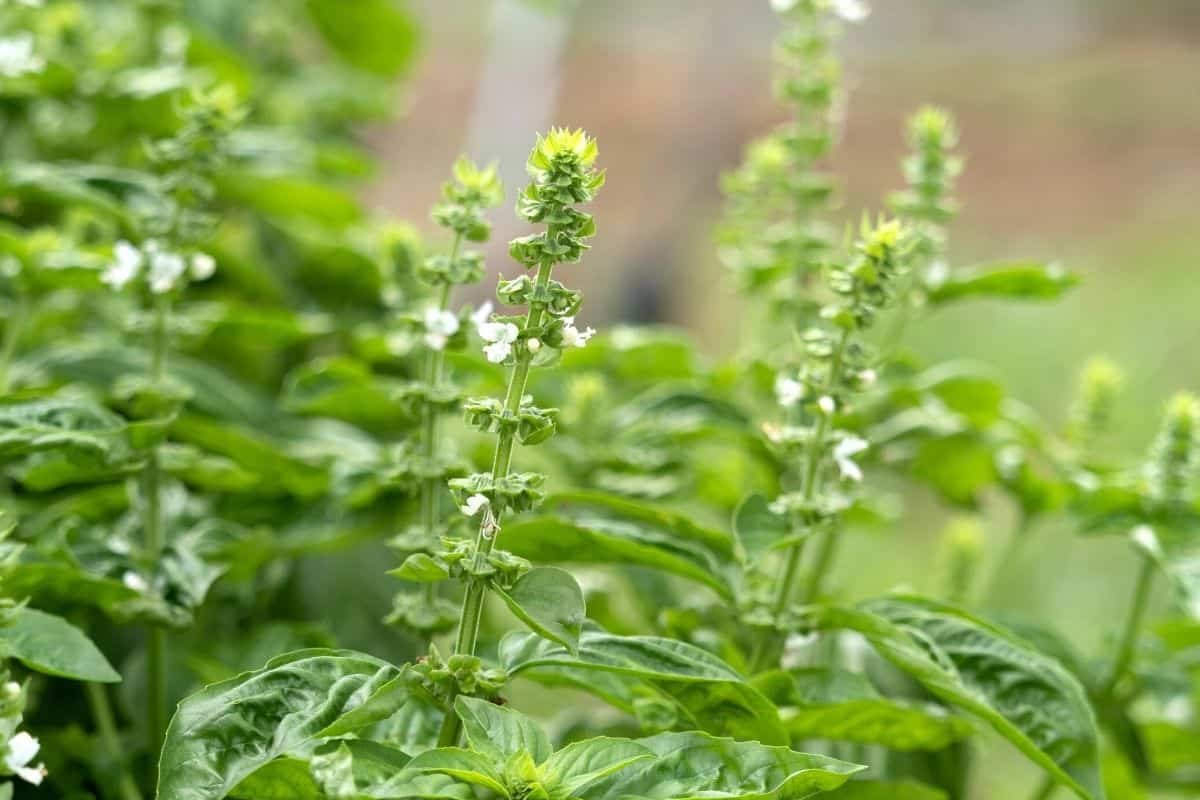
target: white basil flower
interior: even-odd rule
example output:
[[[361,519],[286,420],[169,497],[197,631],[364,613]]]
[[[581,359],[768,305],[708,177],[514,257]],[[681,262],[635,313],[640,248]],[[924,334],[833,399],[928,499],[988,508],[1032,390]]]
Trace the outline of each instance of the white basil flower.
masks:
[[[33,767],[28,766],[40,749],[40,744],[38,740],[25,731],[16,733],[9,741],[4,759],[5,765],[9,771],[31,784],[40,785],[47,773],[44,764]]]
[[[477,493],[467,498],[465,502],[460,508],[461,512],[468,517],[472,517],[476,515],[485,508],[490,505],[490,501],[485,495]]]
[[[193,280],[202,281],[209,279],[215,274],[216,268],[216,262],[213,256],[202,252],[198,252],[191,255],[189,275]]]
[[[863,479],[863,472],[857,463],[852,460],[854,456],[866,450],[869,446],[868,442],[856,436],[844,436],[833,449],[832,454],[842,478],[858,482]]]
[[[870,7],[862,0],[833,0],[832,5],[834,13],[847,22],[854,23],[860,22],[866,19],[870,13]]]
[[[561,319],[562,327],[562,348],[578,347],[582,349],[592,337],[596,333],[595,329],[589,327],[582,331],[578,330],[574,324],[574,317],[565,317]]]
[[[471,321],[477,331],[484,325],[488,323],[493,310],[493,304],[489,301],[484,301],[471,315]],[[482,337],[482,333],[478,334]]]
[[[140,575],[132,571],[126,571],[122,577],[122,582],[124,586],[140,593],[146,592],[149,588],[145,579]]]
[[[44,59],[34,54],[34,36],[29,33],[22,33],[9,37],[0,39],[0,76],[14,78],[33,73],[41,72],[45,65]]]
[[[144,263],[144,257],[142,252],[128,241],[122,240],[117,242],[113,249],[113,260],[100,276],[100,281],[118,292],[137,277]]]
[[[183,256],[172,252],[159,249],[157,245],[151,250],[148,243],[149,262],[148,285],[153,294],[164,294],[174,289],[178,282],[187,272],[187,264]]]
[[[501,323],[489,322],[479,326],[478,331],[481,338],[490,343],[482,349],[490,363],[501,363],[507,359],[512,350],[512,346],[516,341],[519,335],[519,329],[513,323]]]
[[[441,350],[445,348],[448,338],[456,333],[459,329],[459,319],[454,313],[434,307],[426,309],[424,316],[424,325],[426,332],[424,336],[425,344],[432,349]]]
[[[789,407],[796,405],[805,395],[805,385],[800,381],[780,375],[775,379],[774,390],[778,403],[782,406]]]

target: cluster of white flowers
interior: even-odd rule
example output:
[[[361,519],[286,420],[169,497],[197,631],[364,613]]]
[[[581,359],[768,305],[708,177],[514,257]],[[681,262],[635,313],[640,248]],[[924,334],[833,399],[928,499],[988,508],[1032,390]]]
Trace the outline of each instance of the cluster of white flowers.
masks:
[[[508,358],[512,351],[513,344],[517,341],[520,331],[515,324],[504,322],[494,322],[488,321],[492,308],[489,302],[481,307],[472,317],[480,337],[486,343],[483,350],[489,362],[502,363]],[[595,329],[589,327],[581,331],[577,328],[573,317],[564,317],[561,321],[561,346],[565,348],[574,347],[583,348],[596,333]],[[542,343],[537,338],[528,341],[529,352],[538,352]]]
[[[0,77],[15,78],[30,74],[41,72],[45,66],[45,60],[34,53],[34,39],[31,33],[21,33],[16,35],[0,39]]]
[[[40,750],[40,744],[38,740],[25,731],[16,733],[8,742],[4,757],[4,763],[8,770],[22,779],[34,785],[40,785],[47,773],[44,763],[33,766],[28,766]]]
[[[216,262],[212,256],[201,252],[193,253],[189,257],[167,250],[157,240],[148,240],[140,249],[126,240],[121,240],[113,248],[113,260],[101,274],[101,281],[115,290],[120,290],[138,277],[145,268],[147,285],[154,294],[164,294],[174,289],[186,274],[193,280],[201,281],[210,278],[216,271]]]

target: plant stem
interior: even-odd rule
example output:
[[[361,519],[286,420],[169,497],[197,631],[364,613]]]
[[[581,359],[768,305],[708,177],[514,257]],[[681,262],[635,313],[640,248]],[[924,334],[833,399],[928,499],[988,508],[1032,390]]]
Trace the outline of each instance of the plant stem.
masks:
[[[1097,696],[1109,700],[1120,681],[1127,673],[1134,657],[1137,641],[1145,614],[1155,575],[1156,566],[1150,557],[1143,555],[1134,590],[1133,600],[1123,630],[1116,659],[1108,676],[1102,684]]]
[[[832,414],[821,413],[818,417],[806,449],[801,487],[802,496],[806,505],[814,499],[818,490],[818,481],[825,443],[832,424]],[[803,558],[806,537],[800,537],[787,551],[784,569],[775,586],[775,592],[771,608],[773,617],[777,618],[786,608],[791,598]],[[844,328],[836,346],[822,392],[826,394],[834,389],[840,380],[845,353],[850,341],[851,331]],[[764,667],[773,643],[768,633],[756,644],[751,664],[752,671],[756,672]],[[792,513],[791,524],[793,536],[797,536],[805,525],[800,513]],[[805,594],[807,603],[814,586],[820,583],[820,574],[815,571],[810,580],[810,588]],[[824,553],[824,559],[827,563],[833,553]],[[820,564],[822,571],[828,567],[828,563]],[[823,544],[822,551],[833,548]]]
[[[23,334],[28,315],[29,308],[24,292],[18,291],[14,298],[12,312],[5,327],[2,349],[0,349],[0,394],[7,394],[10,384],[10,371],[20,338]]]
[[[420,491],[420,502],[422,525],[428,541],[433,541],[439,522],[439,508],[438,495],[441,479],[435,476],[423,478]],[[427,466],[431,467],[436,451],[439,428],[439,413],[432,403],[428,401],[423,409],[422,455]],[[445,359],[444,349],[429,348],[426,355],[424,378],[431,390],[440,385]],[[438,311],[445,311],[449,303],[451,284],[447,283],[441,287],[438,305]],[[424,599],[431,607],[437,600],[437,586],[433,582],[424,584]],[[457,259],[462,240],[462,234],[456,234],[450,252],[451,263]]]
[[[146,672],[147,676],[147,741],[149,750],[153,757],[164,738],[167,725],[166,632],[161,625],[151,625],[147,632]],[[165,542],[161,502],[161,471],[158,447],[153,447],[148,453],[146,465],[142,473],[143,526],[145,554],[145,568],[148,581],[157,572]],[[168,343],[167,332],[168,301],[164,295],[155,299],[155,316],[152,337],[152,377],[157,384],[165,379]]]
[[[454,650],[455,654],[474,654],[482,616],[486,587],[482,581],[469,578]],[[511,414],[517,414],[527,385],[533,354],[528,348],[518,347],[505,398],[505,409]],[[494,545],[499,528],[501,509],[496,508],[492,514],[484,510],[476,542],[474,565],[476,569],[482,569]],[[505,429],[499,433],[492,469],[493,484],[498,483],[509,475],[516,431]],[[445,716],[439,737],[439,746],[452,746],[457,740],[461,723],[451,708]],[[534,300],[530,306],[524,326],[526,330],[538,327],[541,323],[544,307],[540,301]],[[541,296],[550,279],[553,264],[542,264],[537,272],[535,297]]]
[[[122,800],[142,800],[141,792],[127,769],[127,761],[122,750],[106,688],[98,683],[85,683],[86,696],[98,733],[109,756],[118,767],[119,776],[118,781],[119,793]]]

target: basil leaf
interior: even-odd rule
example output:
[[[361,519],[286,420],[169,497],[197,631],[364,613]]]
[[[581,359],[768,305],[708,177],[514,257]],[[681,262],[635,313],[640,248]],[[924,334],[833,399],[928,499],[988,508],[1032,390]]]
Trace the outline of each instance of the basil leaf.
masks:
[[[941,700],[978,716],[1056,779],[1087,800],[1104,797],[1099,770],[1098,736],[1095,719],[1083,687],[1061,664],[1008,633],[953,607],[913,595],[898,595],[868,602],[854,609],[826,608],[815,612],[825,625],[851,629],[862,633],[882,656],[910,675]]]
[[[32,670],[53,676],[100,683],[117,683],[122,679],[101,652],[84,633],[60,617],[26,607],[20,607],[14,612],[11,624],[0,627],[0,657],[14,658]]]
[[[565,647],[574,654],[578,651],[579,638],[586,615],[584,595],[575,578],[564,570],[552,567],[538,567],[521,576],[508,592],[496,589],[513,613],[534,632]]]
[[[800,669],[790,673],[780,671],[757,676],[754,682],[781,710],[781,716],[793,740],[822,739],[883,745],[896,750],[939,750],[972,734],[973,726],[964,719],[950,715],[944,707],[882,697],[865,676],[841,670],[817,669]]]
[[[930,304],[939,305],[967,298],[995,298],[1029,300],[1048,300],[1057,298],[1078,282],[1078,278],[1055,265],[1048,265],[1036,262],[1011,262],[963,269],[952,273],[943,280],[926,286],[926,295]]]
[[[552,749],[545,732],[530,718],[512,709],[502,707],[488,701],[460,695],[455,702],[455,710],[463,722],[463,728],[467,741],[474,750],[494,762],[502,762],[519,752],[527,752],[539,765],[550,756]]]
[[[699,526],[682,516],[650,506],[592,493],[574,493],[551,496],[543,506],[544,515],[507,525],[504,531],[505,546],[517,554],[536,562],[642,565],[684,577],[709,587],[724,599],[732,599],[738,561],[734,541],[729,535]]]
[[[364,727],[394,714],[406,697],[401,670],[377,658],[351,651],[315,649],[299,651],[274,659],[261,669],[212,685],[182,700],[170,724],[159,763],[158,796],[178,800],[218,800],[262,766],[309,743]]]
[[[717,738],[698,732],[662,734],[637,741],[657,756],[632,766],[580,793],[582,800],[617,800],[634,797],[650,800],[695,800],[721,798],[752,800],[798,800],[837,788],[865,767],[822,756],[797,752],[784,747],[772,747],[757,743]]]
[[[543,767],[548,780],[555,782],[558,789],[574,797],[587,786],[627,768],[641,761],[655,756],[653,751],[633,740],[607,737],[597,737],[572,743],[551,755]]]

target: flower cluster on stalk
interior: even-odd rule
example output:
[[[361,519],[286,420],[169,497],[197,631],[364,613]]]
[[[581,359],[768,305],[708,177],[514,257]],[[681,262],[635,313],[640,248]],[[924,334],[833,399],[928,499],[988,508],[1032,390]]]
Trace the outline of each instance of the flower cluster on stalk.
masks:
[[[842,21],[857,22],[866,16],[866,7],[859,2],[831,2],[827,0],[773,0],[772,4],[788,25],[776,45],[777,76],[776,95],[793,111],[791,120],[749,146],[742,166],[722,180],[726,199],[725,217],[718,233],[721,261],[740,278],[748,291],[765,295],[782,318],[807,320],[815,309],[810,290],[823,261],[833,248],[836,234],[825,219],[833,204],[834,180],[821,167],[835,143],[841,99],[840,68],[835,49]]]
[[[455,162],[451,179],[442,186],[442,198],[430,213],[435,223],[452,237],[447,251],[429,255],[419,265],[416,276],[431,289],[425,309],[405,319],[418,329],[423,346],[418,378],[405,387],[403,400],[421,424],[417,441],[410,442],[403,455],[419,483],[421,519],[392,540],[393,545],[404,554],[432,554],[451,531],[441,514],[441,498],[446,478],[454,472],[448,455],[439,451],[440,418],[458,408],[462,400],[460,392],[443,376],[445,351],[463,349],[467,344],[467,332],[473,329],[485,336],[484,327],[491,312],[490,302],[477,309],[451,309],[452,288],[479,282],[485,273],[484,254],[464,244],[486,242],[492,229],[484,214],[503,200],[503,189],[495,164],[481,168],[465,157]],[[427,635],[447,630],[455,623],[457,607],[431,590],[424,593],[399,592],[387,621]]]

